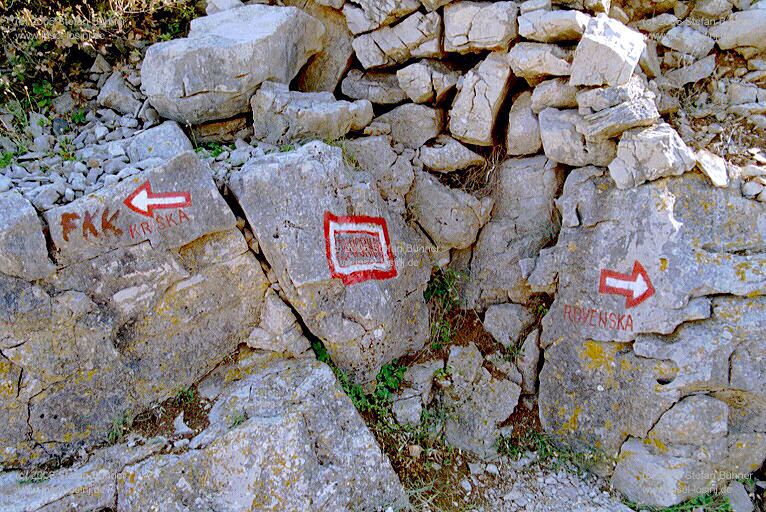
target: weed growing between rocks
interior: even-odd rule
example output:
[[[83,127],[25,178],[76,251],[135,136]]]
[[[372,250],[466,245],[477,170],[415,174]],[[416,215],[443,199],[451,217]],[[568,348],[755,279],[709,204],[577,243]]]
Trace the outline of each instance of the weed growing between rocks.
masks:
[[[674,506],[665,508],[659,507],[649,507],[634,503],[626,500],[624,503],[629,507],[635,510],[650,512],[734,512],[728,497],[720,493],[710,493],[697,497]]]
[[[431,342],[431,349],[436,352],[450,345],[463,317],[456,313],[463,304],[459,294],[459,285],[467,278],[464,274],[448,267],[447,269],[436,269],[424,293],[424,297],[430,308]]]

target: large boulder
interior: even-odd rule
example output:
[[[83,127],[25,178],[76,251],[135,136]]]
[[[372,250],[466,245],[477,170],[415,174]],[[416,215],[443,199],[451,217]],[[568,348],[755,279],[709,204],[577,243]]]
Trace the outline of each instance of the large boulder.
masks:
[[[142,87],[153,107],[164,117],[188,124],[198,124],[205,121],[229,118],[248,110],[250,98],[261,83],[268,80],[289,83],[311,56],[321,50],[325,29],[321,22],[296,8],[259,5],[250,5],[192,20],[189,37],[155,44],[148,49],[141,69]]]
[[[31,280],[43,278],[53,272],[54,266],[50,261],[41,223],[33,206],[17,191],[11,190],[0,194],[0,274]]]
[[[401,213],[392,212],[382,198],[374,179],[367,173],[345,167],[341,150],[315,141],[293,152],[275,154],[252,160],[231,177],[229,185],[242,208],[283,292],[309,330],[323,341],[334,362],[359,382],[370,382],[384,363],[422,347],[428,335],[428,314],[422,294],[430,275],[430,266],[424,253],[427,242],[404,223]]]

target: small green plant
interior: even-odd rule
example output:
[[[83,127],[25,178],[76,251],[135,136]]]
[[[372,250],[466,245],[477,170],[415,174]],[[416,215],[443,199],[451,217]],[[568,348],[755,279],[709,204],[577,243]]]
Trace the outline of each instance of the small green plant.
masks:
[[[4,152],[0,153],[0,168],[6,167],[10,166],[13,161],[13,157],[15,156],[15,153],[11,152]]]
[[[247,420],[247,416],[244,410],[240,410],[235,413],[231,418],[229,426],[230,429],[234,429],[242,424]]]
[[[451,344],[456,328],[449,315],[462,306],[458,285],[466,278],[462,273],[449,268],[436,270],[424,293],[424,299],[430,304],[431,326],[431,349],[437,351]]]
[[[59,143],[59,148],[58,155],[64,160],[68,161],[72,161],[76,160],[75,154],[75,150],[71,140],[69,137],[63,137]]]
[[[442,317],[433,319],[431,326],[431,349],[435,351],[441,350],[443,347],[451,344],[454,333],[454,329],[450,321],[442,316]]]
[[[447,365],[443,368],[441,368],[434,372],[434,380],[443,380],[452,376],[453,370],[452,366]]]
[[[194,150],[198,153],[205,153],[214,158],[216,158],[222,154],[223,152],[227,150],[227,147],[215,142],[211,142],[207,143],[203,143]]]
[[[48,473],[41,471],[37,471],[28,474],[22,477],[17,480],[18,485],[23,485],[38,484],[47,481],[50,477]]]
[[[340,148],[341,150],[344,162],[349,168],[354,169],[362,169],[359,163],[356,159],[351,153],[347,146],[347,140],[344,138],[340,138],[338,139],[326,139],[324,142],[329,145]]]
[[[549,308],[544,304],[538,304],[535,309],[536,314],[538,318],[541,318],[548,314],[549,310]]]
[[[515,440],[507,437],[500,437],[497,442],[498,453],[518,460],[526,452],[535,452],[541,465],[557,470],[563,467],[575,468],[579,470],[588,470],[592,466],[606,461],[606,455],[596,451],[577,451],[556,443],[554,438],[546,433],[530,430]]]
[[[74,112],[71,116],[71,121],[76,124],[84,124],[86,121],[86,111],[83,109],[78,109],[78,110]]]
[[[38,110],[43,110],[49,107],[55,97],[55,92],[51,83],[44,79],[43,81],[33,84],[31,100],[36,106]]]
[[[178,406],[184,406],[193,403],[195,400],[196,396],[194,388],[190,387],[185,387],[178,390],[174,398],[175,401]]]
[[[295,150],[295,145],[293,144],[284,144],[278,147],[280,153],[281,152],[289,152]]]
[[[115,444],[120,441],[121,441],[125,434],[133,425],[133,417],[127,412],[126,412],[112,420],[112,426],[107,434],[107,442],[110,444]]]
[[[626,500],[624,503],[634,510],[638,510],[652,512],[732,512],[733,510],[728,497],[718,492],[713,492],[698,496],[682,503],[667,508],[646,506],[631,502]]]

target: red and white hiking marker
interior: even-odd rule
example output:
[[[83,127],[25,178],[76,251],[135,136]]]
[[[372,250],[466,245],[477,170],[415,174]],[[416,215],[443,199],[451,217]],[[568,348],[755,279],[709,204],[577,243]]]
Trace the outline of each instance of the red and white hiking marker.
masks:
[[[625,308],[630,308],[639,305],[654,294],[655,290],[646,271],[640,262],[636,260],[634,263],[632,274],[628,275],[605,269],[601,269],[600,279],[599,292],[603,294],[614,294],[626,296]]]
[[[385,219],[379,217],[359,216],[336,216],[329,212],[324,213],[324,231],[326,246],[326,256],[332,277],[341,279],[346,286],[371,279],[382,280],[396,277],[397,272],[391,247]]]
[[[189,192],[179,192],[157,193],[153,192],[149,181],[147,180],[135,190],[124,200],[124,204],[130,209],[135,212],[142,215],[153,218],[155,209],[169,209],[186,207],[191,206],[191,196]]]

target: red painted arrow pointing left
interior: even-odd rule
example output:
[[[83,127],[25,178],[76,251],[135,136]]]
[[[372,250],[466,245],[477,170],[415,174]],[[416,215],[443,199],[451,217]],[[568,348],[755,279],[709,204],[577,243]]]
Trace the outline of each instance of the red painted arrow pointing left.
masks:
[[[154,193],[151,188],[150,182],[147,180],[135,190],[124,200],[124,204],[129,208],[135,212],[148,217],[154,217],[154,210],[186,207],[191,205],[191,196],[189,192]]]
[[[625,308],[631,308],[640,304],[654,294],[655,290],[646,271],[640,262],[636,260],[633,267],[633,271],[630,275],[618,273],[614,271],[606,269],[601,269],[599,292],[603,294],[616,294],[626,296]]]

